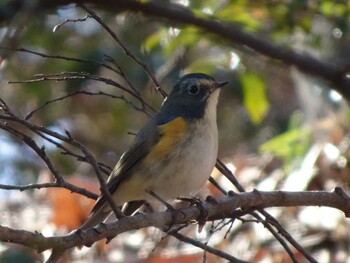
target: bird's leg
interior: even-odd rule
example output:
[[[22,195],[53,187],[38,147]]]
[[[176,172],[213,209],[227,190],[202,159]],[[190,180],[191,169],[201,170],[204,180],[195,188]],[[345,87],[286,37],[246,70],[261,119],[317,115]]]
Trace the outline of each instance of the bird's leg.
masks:
[[[158,195],[152,191],[147,190],[145,191],[161,203],[170,211],[175,211],[174,207],[163,199]]]
[[[187,202],[191,205],[192,205],[196,206],[199,210],[200,213],[198,217],[197,216],[198,228],[198,232],[200,233],[202,230],[204,226],[207,221],[208,217],[208,211],[203,202],[197,197],[179,197],[178,200],[182,201]],[[206,201],[210,202],[212,201],[211,196],[208,196],[206,200]]]
[[[170,204],[168,203],[163,199],[155,193],[152,191],[147,191],[147,192],[164,205],[167,209],[167,210],[171,212],[172,222],[169,226],[169,230],[168,228],[169,232],[177,221],[177,213],[181,213],[179,214],[184,215],[183,212],[180,211],[176,209]]]

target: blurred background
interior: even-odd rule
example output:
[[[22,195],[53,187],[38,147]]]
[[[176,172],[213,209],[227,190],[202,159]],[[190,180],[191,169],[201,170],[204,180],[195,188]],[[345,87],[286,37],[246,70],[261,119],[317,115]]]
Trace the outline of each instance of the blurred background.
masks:
[[[322,79],[308,76],[294,68],[256,53],[245,46],[230,44],[208,33],[191,26],[170,25],[169,23],[133,13],[111,11],[89,5],[118,36],[126,48],[153,72],[162,89],[168,92],[177,79],[185,73],[200,72],[212,75],[219,81],[227,80],[230,84],[222,90],[218,107],[219,145],[219,157],[234,173],[246,190],[333,190],[336,185],[348,190],[349,180],[349,113],[346,101]],[[50,9],[41,8],[38,1],[0,1],[0,96],[17,116],[23,117],[45,104],[31,116],[30,121],[62,134],[67,129],[73,137],[88,147],[97,160],[109,167],[113,167],[136,133],[161,104],[162,97],[145,71],[124,53],[116,41],[92,18],[83,19],[87,13],[73,4]],[[181,5],[199,14],[239,25],[243,30],[286,48],[309,54],[323,61],[341,66],[348,66],[350,59],[350,39],[349,32],[350,2],[321,0],[259,1],[193,1],[179,0],[169,2]],[[75,229],[85,220],[93,200],[64,189],[50,189],[15,191],[0,190],[1,202],[0,224],[22,229],[36,230],[48,235],[63,234]],[[296,208],[268,209],[300,244],[307,249],[320,262],[349,262],[349,223],[341,212],[329,208],[306,207]],[[102,242],[91,248],[72,252],[61,262],[203,262],[203,251],[169,237],[160,242],[162,235],[152,228],[118,236],[108,246]],[[226,228],[211,234],[209,230],[213,225],[207,224],[207,229],[200,234],[195,227],[186,229],[185,233],[239,258],[253,262],[290,262],[290,258],[269,232],[261,224],[236,221],[225,239]],[[0,184],[21,185],[54,181],[51,174],[35,152],[4,130],[0,130]],[[90,165],[63,154],[55,145],[33,134],[33,138],[39,146],[44,146],[55,167],[68,181],[98,194],[99,188],[98,181]],[[38,74],[66,76],[70,72],[93,75],[113,80],[129,90],[135,90],[151,107],[143,109],[140,101],[118,87],[99,81],[84,78],[60,81],[38,81]],[[16,245],[1,243],[0,248],[0,262],[7,262],[12,257],[22,257],[23,261],[12,262],[40,262],[47,254],[39,255]],[[226,190],[237,190],[215,170],[212,174]],[[209,184],[204,194],[219,194]],[[218,258],[207,253],[207,262],[219,262]],[[57,58],[57,56],[82,59],[86,62]],[[28,50],[54,56],[50,58],[28,52]],[[100,92],[122,97],[116,98],[96,94]],[[27,80],[37,80],[31,83],[8,83]],[[10,50],[14,48],[25,48],[27,52]],[[295,252],[301,263],[305,260],[299,253]],[[116,68],[119,74],[102,65]],[[67,19],[82,19],[65,23]]]

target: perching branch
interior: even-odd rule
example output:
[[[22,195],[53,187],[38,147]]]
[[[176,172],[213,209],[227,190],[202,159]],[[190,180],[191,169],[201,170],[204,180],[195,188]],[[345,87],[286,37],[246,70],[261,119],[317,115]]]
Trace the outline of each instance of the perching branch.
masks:
[[[129,217],[124,217],[113,223],[107,224],[100,224],[96,228],[83,231],[77,231],[64,236],[46,237],[40,233],[36,233],[4,227],[0,227],[0,236],[2,241],[20,244],[33,248],[40,252],[50,249],[56,254],[56,251],[63,251],[75,247],[93,243],[99,240],[104,239],[109,240],[120,234],[128,231],[152,226],[163,229],[166,226],[188,223],[199,219],[201,212],[198,207],[192,206],[176,211],[157,212],[146,214],[140,214]],[[203,207],[207,212],[207,221],[218,220],[232,217],[237,209],[251,210],[269,207],[310,206],[325,206],[334,208],[343,211],[346,217],[350,216],[350,198],[341,188],[336,188],[333,192],[317,191],[296,192],[278,191],[267,192],[254,190],[250,192],[235,194],[217,199],[213,202],[212,200],[202,203]]]

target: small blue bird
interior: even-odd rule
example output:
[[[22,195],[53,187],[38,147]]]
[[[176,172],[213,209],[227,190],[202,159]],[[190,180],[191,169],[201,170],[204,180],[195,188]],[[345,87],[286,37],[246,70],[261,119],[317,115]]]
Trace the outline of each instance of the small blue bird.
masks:
[[[119,206],[129,202],[140,201],[154,202],[155,198],[149,193],[152,192],[164,200],[170,200],[178,197],[191,195],[197,192],[207,181],[215,165],[218,151],[218,132],[216,118],[216,111],[220,89],[229,82],[217,82],[212,77],[202,73],[192,73],[184,76],[178,81],[164,101],[161,108],[157,114],[147,122],[145,126],[141,129],[128,149],[123,154],[108,179],[107,186],[115,203]],[[90,216],[80,229],[85,229],[93,227],[102,222],[111,214],[112,210],[105,196],[101,194],[91,212]]]

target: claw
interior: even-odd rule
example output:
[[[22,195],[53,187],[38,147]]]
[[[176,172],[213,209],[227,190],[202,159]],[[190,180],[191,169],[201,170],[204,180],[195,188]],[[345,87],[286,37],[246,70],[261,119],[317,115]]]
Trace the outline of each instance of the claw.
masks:
[[[203,203],[199,198],[195,197],[188,198],[184,197],[181,197],[176,199],[190,203],[190,205],[194,205],[199,209],[200,213],[198,217],[197,216],[198,227],[198,231],[200,234],[204,226],[207,221],[208,217],[208,212],[206,208],[204,207]],[[209,198],[210,200],[210,197],[206,198],[208,199]],[[216,200],[215,197],[214,199]],[[211,200],[213,200],[212,198]]]

